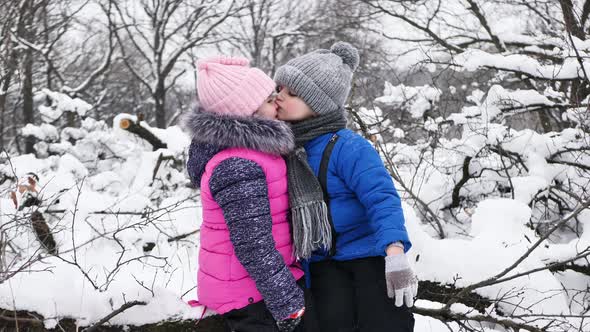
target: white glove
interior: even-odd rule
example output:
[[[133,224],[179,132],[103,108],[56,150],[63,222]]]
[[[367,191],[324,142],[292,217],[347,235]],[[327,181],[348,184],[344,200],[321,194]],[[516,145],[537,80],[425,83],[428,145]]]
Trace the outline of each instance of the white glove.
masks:
[[[388,298],[395,298],[395,305],[399,307],[403,305],[404,301],[407,307],[412,307],[414,302],[414,297],[416,297],[418,288],[418,280],[409,264],[408,260],[405,254],[395,254],[397,255],[385,256],[385,277],[387,285]]]

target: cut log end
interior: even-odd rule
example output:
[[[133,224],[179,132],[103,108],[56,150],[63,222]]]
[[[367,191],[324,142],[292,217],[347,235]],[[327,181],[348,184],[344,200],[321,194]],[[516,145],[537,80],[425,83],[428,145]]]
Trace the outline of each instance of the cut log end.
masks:
[[[127,119],[122,119],[120,122],[120,128],[124,129],[128,129],[131,125],[131,120]]]

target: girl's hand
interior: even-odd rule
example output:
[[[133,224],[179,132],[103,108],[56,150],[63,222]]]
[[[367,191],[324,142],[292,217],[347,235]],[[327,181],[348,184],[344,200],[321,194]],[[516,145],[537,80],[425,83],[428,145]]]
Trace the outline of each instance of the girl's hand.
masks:
[[[291,315],[284,320],[277,322],[277,326],[280,332],[290,332],[294,331],[301,322],[302,321],[305,310],[305,308],[302,308],[302,309]]]

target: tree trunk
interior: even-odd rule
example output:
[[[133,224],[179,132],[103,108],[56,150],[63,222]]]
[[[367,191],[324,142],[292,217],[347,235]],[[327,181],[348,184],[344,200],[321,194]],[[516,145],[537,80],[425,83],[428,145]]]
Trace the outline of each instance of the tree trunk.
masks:
[[[76,114],[75,112],[71,112],[67,111],[69,112],[65,112],[65,118],[66,126],[69,127],[77,127],[76,122]],[[71,142],[69,142],[73,144],[75,143]]]
[[[21,93],[23,101],[23,111],[22,116],[23,126],[34,123],[33,80],[33,64],[34,60],[33,55],[33,49],[27,48],[22,51],[22,54],[20,67],[22,79],[22,88]],[[25,2],[25,6],[22,7],[22,17],[19,21],[17,28],[17,34],[22,38],[29,41],[33,40],[34,34],[33,27],[35,11],[31,2]],[[30,136],[25,138],[25,153],[33,153],[34,149],[33,146],[35,142],[34,137]]]
[[[0,87],[0,150],[4,150],[4,138],[7,118],[6,113],[6,105],[8,98],[8,90],[9,90],[13,75],[16,69],[17,63],[17,55],[16,51],[12,50],[9,45],[12,45],[8,33],[3,36],[3,42],[6,46],[6,50],[5,57],[6,61],[4,64],[5,68],[0,68],[0,70],[3,70],[1,78]]]
[[[8,94],[8,90],[10,83],[12,79],[12,75],[14,71],[13,67],[7,68],[7,73],[0,87],[0,150],[5,150],[4,144],[4,140],[6,117],[5,118],[6,110],[6,105]]]
[[[0,151],[4,150],[4,140],[5,120],[5,110],[6,98],[6,94],[2,94],[1,96],[0,94]]]
[[[164,86],[164,82],[162,79],[157,85],[156,90],[153,96],[155,103],[155,110],[156,126],[159,128],[166,128],[166,111],[165,107],[166,93]]]
[[[33,57],[32,50],[28,49],[24,51],[22,67],[23,71],[23,85],[22,89],[23,107],[23,124],[34,124],[34,118],[33,87]],[[34,149],[33,146],[35,142],[34,137],[30,136],[25,138],[25,153],[34,153]]]
[[[4,150],[4,135],[5,119],[4,115],[5,115],[6,94],[1,94],[0,97],[0,151]]]
[[[566,28],[570,33],[581,40],[585,40],[585,34],[577,19],[576,15],[574,11],[574,6],[571,0],[560,0],[560,4],[561,6]]]
[[[548,115],[549,110],[538,111],[539,120],[543,129],[543,133],[547,133],[552,131],[551,117]]]

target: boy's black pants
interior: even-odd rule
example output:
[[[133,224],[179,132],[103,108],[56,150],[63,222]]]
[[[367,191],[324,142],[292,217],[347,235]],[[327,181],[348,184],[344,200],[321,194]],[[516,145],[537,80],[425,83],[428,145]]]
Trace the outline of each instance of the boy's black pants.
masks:
[[[311,275],[311,292],[313,296],[318,323],[321,332],[410,332],[414,330],[414,316],[406,306],[396,307],[393,300],[387,297],[385,274],[385,262],[384,257],[371,257],[346,261],[327,261],[312,263],[310,267]]]

